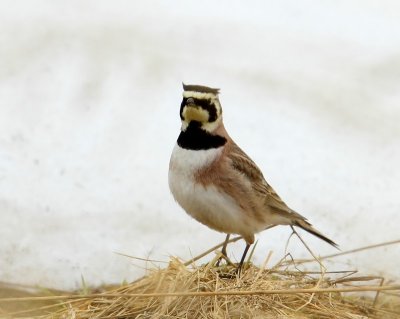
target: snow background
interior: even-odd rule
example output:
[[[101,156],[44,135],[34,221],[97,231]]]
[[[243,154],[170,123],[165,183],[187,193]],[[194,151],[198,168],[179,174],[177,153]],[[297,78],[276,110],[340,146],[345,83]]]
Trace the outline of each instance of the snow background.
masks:
[[[81,286],[81,275],[89,285],[133,280],[144,273],[145,263],[120,256],[115,252],[167,261],[170,255],[188,259],[222,241],[224,237],[189,218],[171,198],[167,181],[169,156],[179,132],[180,122],[181,82],[220,87],[225,124],[232,137],[258,164],[269,182],[289,205],[308,218],[319,229],[345,250],[399,238],[400,209],[400,36],[399,1],[388,1],[237,1],[76,1],[1,1],[0,9],[0,281],[72,289]],[[396,278],[400,278],[398,245],[341,258],[342,266]],[[260,233],[254,261],[261,264],[271,249],[276,260],[282,257],[290,230],[287,226]],[[305,240],[320,255],[335,253],[334,248],[304,233]],[[288,248],[294,257],[310,257],[303,246],[293,237]],[[239,260],[244,246],[243,242],[228,247],[231,257]]]

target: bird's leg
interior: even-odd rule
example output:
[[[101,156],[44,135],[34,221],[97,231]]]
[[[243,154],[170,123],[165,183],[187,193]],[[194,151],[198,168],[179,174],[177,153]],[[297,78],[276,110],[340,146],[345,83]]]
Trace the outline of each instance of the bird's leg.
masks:
[[[240,262],[236,271],[239,276],[240,276],[241,270],[243,266],[244,261],[248,251],[251,245],[251,244],[246,243],[246,246],[244,251]]]
[[[224,244],[221,251],[222,255],[225,255],[223,256],[227,257],[227,246],[230,238],[230,234],[227,234]]]
[[[228,259],[227,258],[227,253],[226,249],[229,241],[230,235],[231,234],[227,234],[224,244],[222,248],[222,252],[221,250],[222,255],[218,260],[216,264],[217,267],[219,267],[220,262],[222,258]]]

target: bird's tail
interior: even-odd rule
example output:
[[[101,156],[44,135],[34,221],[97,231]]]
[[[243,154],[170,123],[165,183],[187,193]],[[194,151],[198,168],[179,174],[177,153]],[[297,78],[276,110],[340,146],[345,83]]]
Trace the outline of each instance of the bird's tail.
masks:
[[[303,229],[321,239],[328,243],[334,247],[338,249],[338,245],[333,241],[314,228],[308,221],[303,218],[296,218],[296,219],[293,223],[294,226],[297,226]]]

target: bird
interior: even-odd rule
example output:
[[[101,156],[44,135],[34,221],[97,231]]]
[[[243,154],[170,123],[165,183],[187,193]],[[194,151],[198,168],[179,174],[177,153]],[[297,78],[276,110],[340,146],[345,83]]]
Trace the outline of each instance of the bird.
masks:
[[[246,246],[237,269],[239,274],[249,248],[255,241],[255,234],[273,226],[282,225],[297,226],[316,236],[324,241],[337,248],[338,245],[311,225],[306,218],[289,207],[278,195],[265,179],[260,169],[255,163],[232,139],[225,128],[223,121],[221,104],[219,100],[220,89],[213,88],[201,85],[187,85],[183,83],[183,99],[180,106],[179,114],[181,121],[181,129],[177,140],[172,152],[169,164],[168,181],[170,190],[176,202],[191,216],[196,220],[214,230],[227,234],[221,254],[227,257],[226,248],[231,234],[238,234],[245,240]]]

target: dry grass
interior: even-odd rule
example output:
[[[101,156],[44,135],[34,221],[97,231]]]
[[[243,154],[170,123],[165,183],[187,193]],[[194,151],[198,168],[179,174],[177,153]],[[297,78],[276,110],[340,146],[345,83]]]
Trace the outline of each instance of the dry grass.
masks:
[[[320,271],[304,271],[303,261],[294,261],[288,254],[277,265],[267,268],[270,254],[261,268],[249,263],[240,277],[236,275],[234,266],[226,265],[219,267],[214,266],[219,254],[209,263],[198,267],[194,260],[185,263],[173,257],[166,268],[149,270],[149,274],[133,283],[101,293],[44,297],[27,297],[24,301],[52,301],[56,303],[41,308],[43,314],[34,318],[211,318],[366,318],[400,318],[400,285],[386,286],[382,277],[368,276],[361,276],[352,271],[327,272],[320,262],[319,267]],[[25,298],[2,298],[0,304],[15,301],[22,302]],[[20,317],[26,312],[19,312]]]

